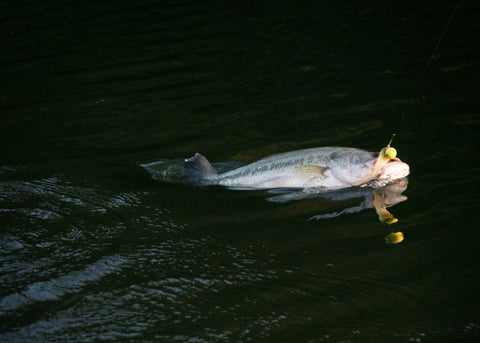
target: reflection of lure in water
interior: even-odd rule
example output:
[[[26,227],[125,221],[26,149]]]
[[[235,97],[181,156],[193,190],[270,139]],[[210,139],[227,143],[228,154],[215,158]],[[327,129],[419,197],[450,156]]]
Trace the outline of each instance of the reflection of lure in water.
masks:
[[[384,185],[394,180],[405,177],[409,174],[409,166],[396,157],[396,150],[388,145],[378,153],[374,153],[352,148],[331,147],[308,149],[284,153],[269,157],[231,171],[219,174],[212,166],[204,156],[198,153],[191,158],[185,160],[182,171],[182,175],[185,182],[189,183],[207,185],[220,185],[232,188],[253,189],[294,188],[310,188],[337,189],[365,184],[374,181]]]
[[[404,240],[404,236],[402,232],[397,232],[393,233],[392,231],[392,233],[386,236],[385,239],[385,243],[388,244],[396,244],[400,243]]]

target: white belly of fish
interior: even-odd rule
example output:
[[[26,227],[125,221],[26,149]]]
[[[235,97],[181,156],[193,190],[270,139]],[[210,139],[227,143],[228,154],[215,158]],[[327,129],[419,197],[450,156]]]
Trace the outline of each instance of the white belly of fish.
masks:
[[[278,170],[270,175],[266,174],[258,176],[256,175],[229,177],[229,175],[223,175],[219,177],[218,184],[224,186],[232,188],[252,188],[257,189],[284,188],[305,188],[318,187],[335,188],[349,186],[350,184],[335,177],[330,169],[327,169],[324,173],[324,177],[318,177],[312,176],[311,178],[299,177],[296,168],[289,168],[289,170],[279,171]]]

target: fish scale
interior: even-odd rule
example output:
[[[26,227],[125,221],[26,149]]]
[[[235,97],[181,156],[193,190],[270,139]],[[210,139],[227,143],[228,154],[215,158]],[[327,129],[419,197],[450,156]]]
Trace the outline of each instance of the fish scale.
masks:
[[[332,147],[314,148],[277,154],[222,174],[218,174],[205,157],[198,153],[193,157],[185,160],[182,174],[185,180],[192,183],[221,185],[233,188],[242,188],[261,189],[290,187],[301,188],[323,187],[329,189],[335,189],[363,184],[375,179],[391,180],[408,175],[409,171],[408,165],[386,153],[391,148],[387,146],[379,153],[374,153],[359,149],[342,147]],[[388,169],[388,175],[384,174]]]

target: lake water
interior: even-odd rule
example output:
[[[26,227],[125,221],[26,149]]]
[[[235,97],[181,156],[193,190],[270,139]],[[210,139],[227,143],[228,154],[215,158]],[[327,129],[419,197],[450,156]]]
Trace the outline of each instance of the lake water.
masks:
[[[432,60],[428,62],[458,2],[454,1],[355,2],[299,1],[70,1],[40,2],[24,0],[0,4],[0,342],[12,342],[468,342],[480,339],[479,207],[478,109],[479,3],[461,1]],[[394,132],[398,156],[412,167],[403,201],[388,209],[399,221],[392,226],[381,222],[372,206],[356,211],[371,194],[346,197],[310,197],[287,202],[271,201],[274,195],[266,191],[242,191],[156,182],[140,165],[160,160],[186,158],[199,151],[213,162],[232,161],[246,163],[275,153],[318,146],[345,146],[380,151]],[[392,245],[392,232],[404,240]]]

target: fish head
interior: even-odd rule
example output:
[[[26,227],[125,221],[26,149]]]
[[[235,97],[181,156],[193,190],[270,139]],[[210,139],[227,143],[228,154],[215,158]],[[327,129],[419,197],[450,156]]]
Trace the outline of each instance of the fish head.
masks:
[[[335,151],[329,157],[330,161],[328,167],[327,173],[331,173],[334,178],[344,185],[354,186],[355,185],[360,185],[373,179],[373,173],[380,174],[380,169],[377,173],[376,166],[381,164],[377,164],[378,158],[378,153],[373,153],[359,149],[347,148],[343,148]]]
[[[366,166],[370,168],[368,177],[370,180],[365,181],[375,180],[384,185],[395,180],[399,179],[404,178],[409,175],[410,171],[409,165],[396,157],[397,153],[395,149],[388,146],[382,149],[378,155],[378,159],[366,162]]]

